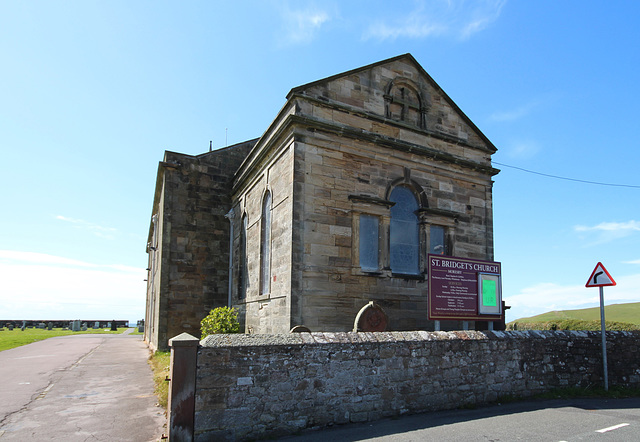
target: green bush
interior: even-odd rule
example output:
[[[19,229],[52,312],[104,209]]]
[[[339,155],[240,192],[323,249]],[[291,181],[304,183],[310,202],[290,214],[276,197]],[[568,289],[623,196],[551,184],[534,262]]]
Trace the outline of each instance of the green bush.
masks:
[[[239,333],[240,329],[237,312],[234,308],[224,307],[219,307],[210,311],[209,315],[204,318],[201,322],[201,331],[202,339],[211,334]]]

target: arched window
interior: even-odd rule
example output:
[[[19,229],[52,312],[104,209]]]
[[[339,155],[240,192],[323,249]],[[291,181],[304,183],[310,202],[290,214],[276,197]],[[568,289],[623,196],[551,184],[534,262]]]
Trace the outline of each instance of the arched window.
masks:
[[[419,274],[419,228],[417,211],[419,207],[416,197],[410,188],[405,186],[399,186],[394,188],[389,197],[390,201],[396,203],[391,208],[390,237],[390,263],[392,272],[402,274]]]
[[[260,294],[266,294],[270,292],[271,255],[271,211],[272,199],[271,194],[268,190],[264,197],[262,206],[261,229],[260,258]]]
[[[426,127],[425,122],[426,110],[425,103],[419,88],[414,82],[407,78],[396,78],[389,83],[384,96],[385,104],[385,116],[388,118],[414,125],[422,129]]]
[[[239,247],[239,263],[238,286],[238,295],[239,299],[244,299],[246,296],[248,277],[247,264],[247,249],[246,245],[247,237],[247,217],[246,215],[242,217],[240,230]]]

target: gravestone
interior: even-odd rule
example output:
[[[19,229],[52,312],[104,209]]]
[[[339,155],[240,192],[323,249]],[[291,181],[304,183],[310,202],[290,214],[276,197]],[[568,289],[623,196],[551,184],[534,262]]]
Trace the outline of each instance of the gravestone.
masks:
[[[304,333],[302,332],[310,333],[311,331],[309,328],[303,325],[295,325],[290,331],[290,333]]]
[[[36,328],[41,329],[45,329],[45,324],[41,322],[39,323],[38,323]]]
[[[115,320],[114,319],[111,323],[111,325],[110,330],[113,331],[117,331],[117,325]]]
[[[386,330],[388,323],[388,317],[382,308],[372,301],[371,301],[358,312],[354,324],[354,332],[381,332]]]
[[[138,332],[143,333],[144,331],[144,320],[140,320],[139,322],[138,320]]]
[[[11,323],[7,325],[8,330],[12,331],[14,329],[14,325]]]
[[[81,321],[79,320],[74,320],[72,323],[72,331],[77,332],[75,331],[80,331],[81,327]]]
[[[87,323],[83,323],[81,329],[81,331],[87,331]]]
[[[26,321],[23,321],[21,328],[22,331],[24,331],[26,327]]]
[[[93,329],[98,329],[100,326],[100,324],[97,320],[94,324]]]
[[[47,326],[47,328],[49,331],[53,330],[53,323],[51,322],[49,322]]]

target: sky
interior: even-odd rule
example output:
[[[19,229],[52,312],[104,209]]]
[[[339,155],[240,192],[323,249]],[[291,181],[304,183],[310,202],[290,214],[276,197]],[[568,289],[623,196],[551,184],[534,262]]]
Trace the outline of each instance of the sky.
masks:
[[[598,306],[599,290],[584,287],[597,262],[601,261],[618,285],[604,289],[605,304],[640,302],[640,150],[638,145],[640,42],[640,3],[628,1],[543,0],[532,2],[507,0],[323,1],[43,1],[0,1],[0,150],[3,166],[0,175],[0,319],[143,319],[145,306],[146,248],[157,168],[166,150],[196,155],[220,147],[259,137],[275,117],[291,88],[409,52],[498,149],[492,160],[501,173],[494,177],[495,260],[502,263],[502,296],[510,307],[506,321],[550,311]]]

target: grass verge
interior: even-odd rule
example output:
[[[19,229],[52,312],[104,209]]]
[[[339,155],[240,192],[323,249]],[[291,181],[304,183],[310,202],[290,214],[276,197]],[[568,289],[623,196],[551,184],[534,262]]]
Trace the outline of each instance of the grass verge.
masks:
[[[576,330],[597,331],[601,331],[601,322],[598,320],[589,321],[574,319],[560,319],[544,322],[526,322],[523,320],[514,321],[507,324],[506,330],[517,330],[521,331],[526,330]],[[605,327],[607,331],[633,331],[640,330],[640,326],[630,323],[625,323],[609,321],[605,321]]]
[[[158,404],[166,410],[168,402],[168,396],[169,382],[166,380],[170,373],[170,351],[156,351],[149,359],[149,363],[152,369],[155,388],[155,393],[158,398]]]
[[[0,351],[6,350],[46,339],[53,337],[80,334],[121,334],[129,328],[120,328],[116,331],[112,331],[103,329],[89,329],[85,331],[74,332],[70,330],[64,330],[59,328],[51,330],[43,329],[36,329],[30,328],[23,331],[18,327],[11,330],[5,328],[0,331]]]

